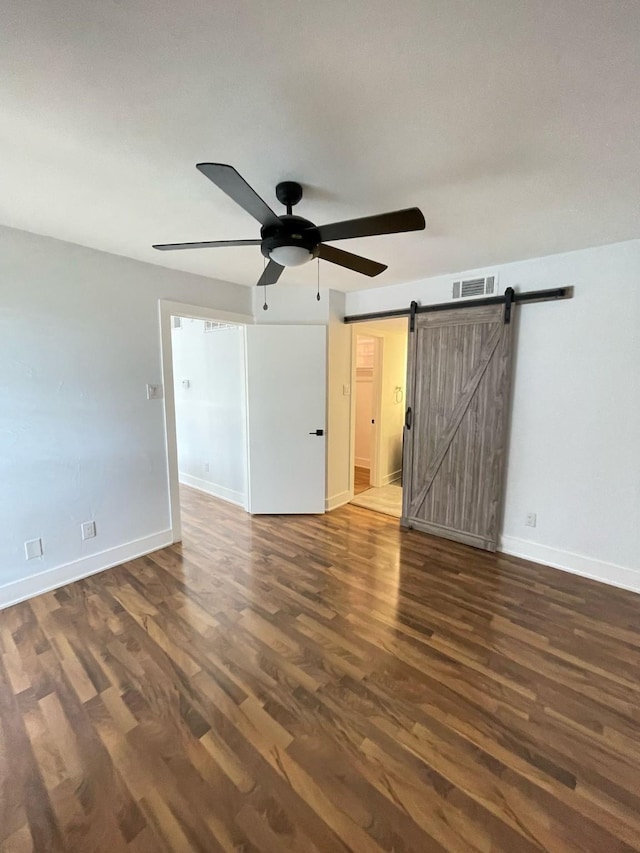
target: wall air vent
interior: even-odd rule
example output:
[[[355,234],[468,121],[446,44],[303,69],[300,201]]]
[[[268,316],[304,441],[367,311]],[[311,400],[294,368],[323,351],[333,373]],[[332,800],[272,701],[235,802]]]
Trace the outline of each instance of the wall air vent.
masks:
[[[453,299],[488,296],[497,294],[497,278],[494,274],[486,277],[455,281],[453,282],[452,295]]]
[[[217,322],[218,321],[204,320],[204,332],[211,332],[229,328],[232,328],[232,324]]]
[[[171,321],[172,319],[172,328],[175,329],[181,329],[182,327],[182,318],[178,316],[172,316]]]

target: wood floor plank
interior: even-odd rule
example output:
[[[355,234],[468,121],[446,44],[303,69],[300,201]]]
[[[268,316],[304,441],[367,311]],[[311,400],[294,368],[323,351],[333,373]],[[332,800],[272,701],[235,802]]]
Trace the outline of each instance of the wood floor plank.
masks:
[[[499,853],[629,853],[640,850],[640,597],[502,554],[490,554],[400,528],[395,520],[351,505],[319,517],[256,517],[186,487],[183,494],[183,542],[0,612],[0,851],[134,852],[355,853]]]

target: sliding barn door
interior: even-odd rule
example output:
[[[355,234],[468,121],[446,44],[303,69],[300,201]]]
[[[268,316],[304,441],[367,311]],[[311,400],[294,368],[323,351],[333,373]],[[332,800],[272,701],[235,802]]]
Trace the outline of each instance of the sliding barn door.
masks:
[[[404,458],[403,525],[491,551],[496,550],[502,497],[512,350],[512,323],[504,323],[504,306],[495,305],[417,314],[409,342],[408,388],[409,392]]]

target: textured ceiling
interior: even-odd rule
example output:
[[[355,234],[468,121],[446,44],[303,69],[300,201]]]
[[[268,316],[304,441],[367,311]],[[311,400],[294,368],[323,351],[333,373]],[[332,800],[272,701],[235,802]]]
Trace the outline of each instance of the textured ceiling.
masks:
[[[339,246],[387,263],[390,269],[374,280],[323,263],[322,285],[345,290],[407,281],[431,275],[639,237],[640,161],[640,2],[620,0],[455,0],[400,2],[385,0],[245,2],[106,0],[4,0],[0,33],[0,222],[154,263],[250,285],[256,281],[263,267],[258,247],[159,254],[149,247],[154,242],[258,237],[258,225],[194,169],[197,161],[231,162],[275,209],[274,185],[281,179],[298,179],[306,188],[298,213],[319,223],[409,206],[420,205],[427,219],[426,232],[342,242]],[[287,283],[315,281],[315,270],[310,266],[285,271]]]

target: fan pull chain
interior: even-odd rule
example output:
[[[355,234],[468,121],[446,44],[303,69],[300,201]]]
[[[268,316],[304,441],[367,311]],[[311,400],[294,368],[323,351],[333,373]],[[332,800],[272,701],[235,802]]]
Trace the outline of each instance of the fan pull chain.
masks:
[[[265,283],[264,288],[264,299],[263,310],[266,311],[268,310],[267,295],[267,286]],[[263,257],[263,273],[266,266],[266,258]]]
[[[321,298],[320,293],[320,259],[318,256],[317,261],[317,293],[316,298],[319,302]]]

